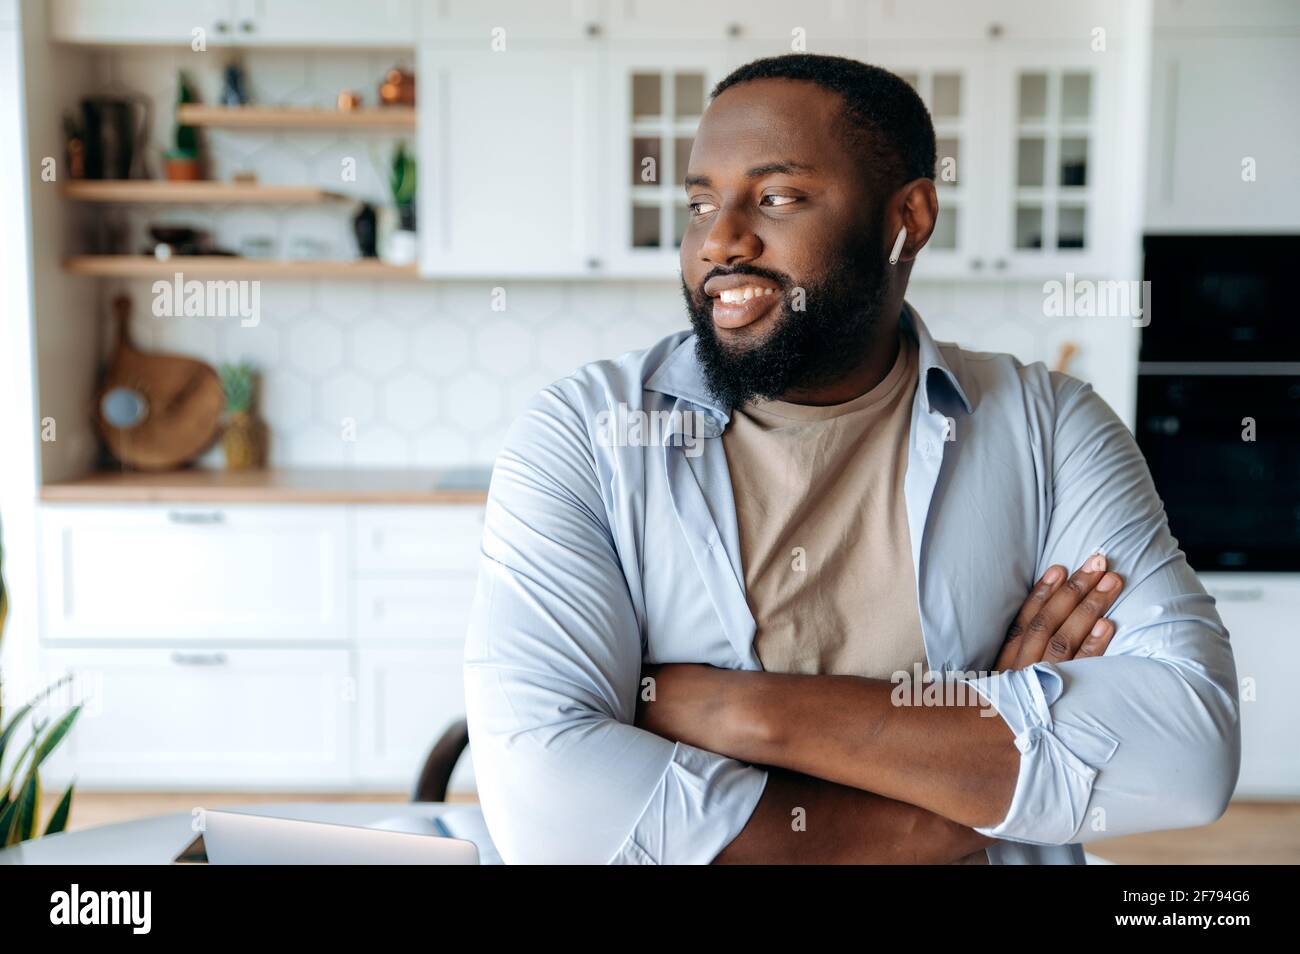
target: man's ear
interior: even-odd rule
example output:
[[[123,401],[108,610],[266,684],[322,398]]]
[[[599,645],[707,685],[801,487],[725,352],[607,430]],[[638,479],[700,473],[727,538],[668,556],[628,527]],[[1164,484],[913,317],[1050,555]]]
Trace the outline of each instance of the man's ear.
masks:
[[[898,261],[910,263],[930,239],[938,214],[938,200],[934,181],[927,178],[919,178],[908,183],[898,189],[887,204],[884,237],[891,247],[900,229],[906,229],[906,236]],[[891,249],[885,249],[887,255]]]

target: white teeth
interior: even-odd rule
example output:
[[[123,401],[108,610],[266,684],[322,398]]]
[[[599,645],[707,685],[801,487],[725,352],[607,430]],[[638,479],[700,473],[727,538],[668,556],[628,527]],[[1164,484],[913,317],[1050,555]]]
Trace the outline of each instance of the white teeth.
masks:
[[[723,303],[734,304],[739,304],[750,300],[755,297],[761,297],[773,294],[776,290],[770,287],[747,286],[743,288],[724,289],[718,296]]]

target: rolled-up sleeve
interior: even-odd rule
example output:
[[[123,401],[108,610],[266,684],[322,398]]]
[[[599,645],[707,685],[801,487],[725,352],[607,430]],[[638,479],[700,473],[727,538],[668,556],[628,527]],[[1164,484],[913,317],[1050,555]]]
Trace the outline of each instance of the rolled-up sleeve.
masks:
[[[1125,590],[1107,615],[1116,622],[1116,634],[1103,657],[1037,665],[968,680],[1004,718],[1022,756],[1009,813],[998,825],[977,830],[995,838],[1037,844],[1065,844],[1139,832],[1204,825],[1221,816],[1236,785],[1240,754],[1239,711],[1235,668],[1228,635],[1213,605],[1170,533],[1163,508],[1133,436],[1090,387],[1066,376],[1055,376],[1057,414],[1054,434],[1051,515],[1038,572],[1055,562],[1072,568],[1100,549],[1125,581]]]
[[[584,418],[555,385],[541,393],[514,424],[494,469],[487,505],[478,583],[465,657],[466,709],[480,802],[493,842],[508,863],[708,863],[743,829],[763,792],[767,772],[703,750],[667,740],[633,726],[643,648],[636,614],[604,509],[591,437]]]

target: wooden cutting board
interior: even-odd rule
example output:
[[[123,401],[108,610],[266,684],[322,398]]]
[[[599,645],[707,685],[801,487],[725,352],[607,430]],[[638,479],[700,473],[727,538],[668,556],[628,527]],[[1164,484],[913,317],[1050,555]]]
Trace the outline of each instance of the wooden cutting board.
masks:
[[[203,362],[183,356],[143,352],[132,345],[129,338],[130,299],[124,294],[113,301],[117,338],[116,348],[95,405],[97,422],[110,451],[126,466],[147,471],[172,470],[192,461],[211,445],[218,432],[226,397],[216,370]],[[117,428],[104,419],[101,408],[103,395],[122,386],[142,394],[146,407],[143,420],[131,428]]]

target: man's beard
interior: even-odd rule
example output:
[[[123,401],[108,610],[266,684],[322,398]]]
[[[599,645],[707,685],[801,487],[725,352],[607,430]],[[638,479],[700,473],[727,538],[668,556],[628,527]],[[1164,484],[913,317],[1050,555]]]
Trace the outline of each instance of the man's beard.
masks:
[[[711,318],[713,300],[703,293],[703,280],[696,294],[682,280],[683,293],[696,339],[696,350],[710,393],[729,411],[755,397],[777,399],[791,390],[804,391],[836,382],[862,362],[878,324],[885,294],[885,271],[876,236],[865,236],[860,245],[848,250],[818,282],[804,286],[803,311],[795,310],[791,294],[797,284],[787,275],[748,265],[712,270],[704,280],[719,274],[746,274],[764,277],[779,284],[782,298],[774,324],[764,337],[746,337],[747,328],[739,329],[735,343],[724,344],[718,337]]]

